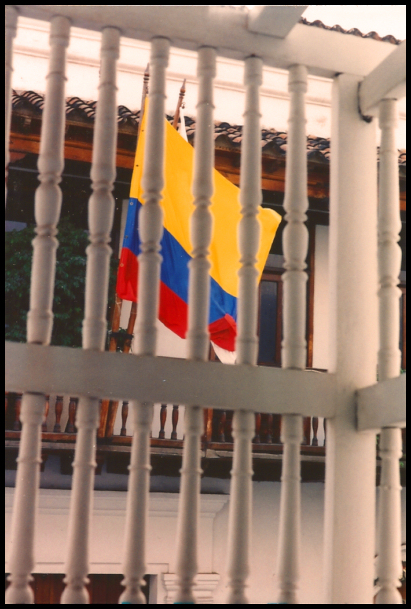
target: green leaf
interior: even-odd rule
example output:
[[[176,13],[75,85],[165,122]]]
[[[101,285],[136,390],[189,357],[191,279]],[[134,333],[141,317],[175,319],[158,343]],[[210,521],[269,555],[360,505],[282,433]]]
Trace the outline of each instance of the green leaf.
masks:
[[[81,333],[84,309],[85,280],[87,259],[86,252],[89,242],[86,232],[73,226],[69,221],[62,221],[58,228],[58,242],[53,309],[54,317],[52,339],[52,345],[81,347],[82,341]],[[13,231],[5,233],[5,257],[6,261],[5,278],[5,335],[7,341],[26,342],[26,321],[29,304],[30,282],[32,258],[32,241],[35,234],[32,226],[19,231]],[[116,279],[118,260],[110,259],[109,298],[113,299]]]

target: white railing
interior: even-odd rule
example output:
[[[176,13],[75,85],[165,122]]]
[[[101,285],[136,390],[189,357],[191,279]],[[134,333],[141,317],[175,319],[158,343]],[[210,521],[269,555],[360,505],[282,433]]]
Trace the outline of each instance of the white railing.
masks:
[[[305,213],[308,207],[307,186],[307,166],[305,120],[305,93],[307,89],[307,71],[305,66],[292,66],[289,72],[290,110],[287,160],[286,165],[286,185],[284,203],[286,225],[283,236],[284,265],[286,270],[283,276],[284,286],[284,314],[282,356],[282,367],[303,370],[306,362],[306,342],[305,338],[306,316],[306,287],[307,275],[305,271],[308,246],[308,231],[304,223],[307,217]],[[300,541],[300,446],[302,438],[302,417],[298,415],[285,415],[282,422],[282,439],[284,450],[281,496],[278,565],[280,594],[279,603],[298,604],[297,593],[299,575]]]
[[[197,108],[197,128],[195,138],[195,146],[193,192],[195,210],[191,218],[190,230],[193,249],[193,257],[190,263],[188,339],[188,359],[205,362],[208,358],[209,344],[208,322],[209,314],[210,283],[209,278],[210,263],[208,259],[212,232],[212,215],[209,210],[213,188],[214,146],[213,95],[213,81],[216,70],[216,54],[214,48],[203,47],[199,50],[197,71],[199,79],[199,90]],[[198,535],[200,488],[200,476],[202,472],[200,465],[201,436],[203,431],[203,415],[202,408],[191,402],[185,410],[184,431],[184,447],[182,467],[177,542],[176,572],[178,577],[178,586],[175,601],[181,603],[195,603],[193,592],[194,579],[198,571]]]
[[[6,604],[33,604],[33,594],[28,583],[35,564],[34,537],[39,475],[40,435],[47,395],[52,391],[81,397],[75,422],[78,429],[67,550],[66,584],[61,603],[89,603],[87,591],[89,529],[99,398],[130,400],[134,415],[124,550],[124,590],[119,603],[142,604],[149,477],[149,438],[154,402],[186,404],[186,425],[177,545],[178,603],[193,603],[192,588],[196,571],[199,476],[199,443],[203,407],[234,409],[234,451],[228,537],[228,604],[252,602],[245,594],[250,567],[250,529],[252,516],[251,449],[255,412],[284,414],[283,436],[284,453],[279,542],[279,603],[297,604],[300,506],[299,455],[302,415],[327,417],[327,449],[324,562],[325,604],[371,604],[373,589],[375,474],[375,432],[372,414],[364,424],[362,405],[375,381],[377,357],[377,179],[375,123],[364,121],[358,111],[358,84],[389,53],[383,44],[297,25],[286,39],[248,32],[245,13],[222,7],[194,7],[193,21],[186,24],[186,7],[108,6],[19,6],[6,8],[6,152],[10,120],[11,51],[17,11],[27,16],[51,20],[50,55],[39,161],[40,185],[36,194],[36,223],[27,345],[7,345],[6,391],[24,391],[21,415],[22,425],[13,515],[10,585],[6,593]],[[90,242],[88,253],[83,350],[50,347],[56,239],[61,199],[59,184],[63,164],[65,52],[69,39],[70,24],[102,30],[101,66],[92,169],[93,194],[90,200]],[[116,105],[115,84],[120,33],[152,40],[150,92],[143,185],[146,203],[141,212],[141,244],[136,356],[103,352],[110,234],[113,211],[111,191],[115,168]],[[194,185],[195,210],[192,223],[194,255],[190,275],[189,359],[156,358],[156,322],[162,227],[161,194],[163,182],[165,72],[170,44],[198,50],[200,80]],[[207,293],[210,232],[212,88],[216,50],[245,60],[246,108],[241,172],[240,275],[238,365],[222,366],[205,361],[207,309],[197,290]],[[259,91],[263,58],[268,64],[289,69],[291,100],[286,200],[283,370],[256,368],[256,273],[254,267],[258,241],[257,207],[260,202],[261,162],[259,115]],[[330,248],[331,289],[330,372],[321,376],[304,372],[305,358],[304,326],[307,232],[304,224],[307,205],[304,104],[307,70],[334,77],[332,134]],[[380,181],[380,330],[380,387],[399,375],[398,354],[390,348],[398,343],[397,245],[398,179],[393,139],[392,102],[383,100],[379,109],[383,133]],[[380,592],[377,602],[398,604],[399,545],[398,429],[382,431],[382,476],[380,540]],[[385,427],[404,424],[403,391],[398,390],[395,419],[386,416]],[[387,411],[387,401],[376,398],[376,411]],[[395,79],[395,88],[403,77],[401,68]],[[356,413],[364,431],[357,431]]]
[[[98,351],[104,350],[106,335],[106,324],[105,315],[108,296],[109,264],[112,251],[109,245],[114,212],[114,199],[111,193],[115,177],[116,143],[117,128],[116,115],[116,61],[119,55],[119,46],[120,36],[118,30],[113,28],[105,28],[102,33],[99,96],[96,113],[91,174],[93,192],[89,201],[89,234],[90,244],[87,249],[87,261],[85,299],[85,315],[83,323],[83,349]],[[65,583],[67,584],[61,599],[61,604],[80,604],[89,602],[89,596],[85,586],[88,572],[89,523],[91,514],[94,477],[96,444],[95,438],[99,424],[99,396],[81,396],[76,415],[77,434],[69,521],[68,546]]]

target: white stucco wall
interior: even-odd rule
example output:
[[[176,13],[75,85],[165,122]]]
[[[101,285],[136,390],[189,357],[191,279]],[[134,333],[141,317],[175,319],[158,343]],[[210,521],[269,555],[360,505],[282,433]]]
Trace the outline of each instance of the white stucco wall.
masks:
[[[251,603],[262,604],[276,601],[278,592],[276,575],[280,493],[280,482],[259,482],[253,484],[253,507],[251,557],[251,569],[248,592]],[[229,499],[228,495],[201,495],[201,508],[199,544],[199,592],[210,590],[216,604],[225,602],[226,590],[226,563]],[[147,574],[157,574],[157,604],[163,604],[170,600],[167,590],[175,580],[175,542],[178,502],[178,495],[174,493],[150,493],[147,554]],[[301,533],[301,551],[300,604],[322,604],[323,509],[324,487],[323,483],[304,483],[301,488],[302,510]],[[122,560],[126,497],[126,492],[96,491],[92,524],[90,555],[90,573],[122,573]],[[64,573],[70,490],[41,489],[37,527],[35,554],[37,563],[34,572],[43,573]],[[9,539],[12,501],[14,489],[6,487],[6,555],[9,550]],[[405,488],[402,494],[402,542],[405,542]]]
[[[328,369],[328,354],[329,312],[328,275],[328,248],[329,226],[317,225],[315,235],[314,285],[314,317],[313,324],[314,328],[313,337],[313,368]]]

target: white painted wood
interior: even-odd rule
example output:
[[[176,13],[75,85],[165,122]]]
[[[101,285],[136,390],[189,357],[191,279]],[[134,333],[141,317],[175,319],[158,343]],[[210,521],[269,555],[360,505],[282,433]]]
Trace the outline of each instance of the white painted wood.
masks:
[[[102,34],[99,92],[95,121],[91,175],[93,193],[89,201],[89,234],[90,244],[87,250],[85,317],[83,324],[83,345],[84,349],[104,350],[107,327],[106,315],[108,292],[109,264],[112,251],[109,245],[114,213],[114,199],[111,193],[116,173],[116,151],[117,141],[116,64],[119,54],[119,45],[120,35],[118,30],[113,28],[104,28]]]
[[[187,359],[206,362],[208,358],[209,344],[208,322],[209,318],[210,284],[209,269],[209,250],[212,233],[212,216],[209,209],[213,192],[214,147],[213,94],[213,81],[216,71],[216,52],[212,47],[199,48],[197,73],[199,80],[199,90],[196,119],[193,191],[195,209],[191,217],[190,228],[192,247],[192,260],[190,261],[188,330],[187,335]],[[186,408],[184,422],[184,446],[181,475],[179,514],[177,537],[176,573],[178,577],[177,593],[175,599],[177,603],[194,603],[195,599],[193,591],[194,579],[198,571],[198,534],[201,467],[200,466],[201,436],[204,424],[202,407],[191,405]]]
[[[120,32],[113,28],[105,28],[102,33],[99,95],[96,112],[91,173],[93,193],[89,201],[89,234],[90,244],[87,249],[87,260],[85,306],[85,315],[83,325],[83,348],[100,351],[104,350],[107,329],[106,314],[108,291],[109,262],[112,251],[109,246],[114,210],[114,199],[111,193],[115,176],[115,161],[117,137],[116,64],[119,54]],[[89,569],[89,532],[94,482],[96,434],[99,422],[99,400],[95,398],[87,398],[83,396],[79,402],[76,415],[77,434],[70,510],[65,584],[67,584],[61,599],[61,604],[90,604],[89,594],[85,586]]]
[[[282,367],[304,370],[306,362],[306,287],[307,275],[305,271],[308,245],[308,231],[305,225],[306,211],[308,207],[307,188],[306,124],[305,111],[305,94],[307,90],[307,70],[305,66],[297,65],[290,68],[289,75],[290,106],[284,204],[286,225],[283,234],[284,266],[286,270],[282,277],[284,287],[283,318]],[[301,502],[300,501],[300,446],[302,439],[302,416],[284,416],[282,420],[282,440],[284,444],[279,532],[279,548],[278,571],[279,603],[298,604],[297,592],[299,575]]]
[[[165,69],[168,64],[169,42],[167,38],[157,37],[152,40],[150,63],[150,86],[144,166],[142,182],[144,202],[139,217],[139,228],[141,244],[141,252],[139,256],[138,307],[135,337],[137,355],[155,355],[157,332],[156,324],[159,302],[159,285],[161,257],[159,253],[163,227],[163,214],[160,203],[164,181],[165,89]],[[150,467],[149,463],[150,447],[149,437],[153,411],[153,401],[132,401],[131,407],[134,411],[134,434],[131,455],[125,534],[124,577],[123,583],[125,589],[120,598],[120,604],[145,604],[146,600],[141,590],[144,583],[143,577],[146,571],[145,558],[145,547]]]
[[[55,11],[72,19],[73,26],[100,31],[102,25],[118,27],[125,37],[149,41],[154,36],[164,36],[169,38],[175,47],[196,51],[201,46],[210,46],[216,48],[219,56],[242,60],[251,54],[263,57],[265,65],[286,69],[293,65],[300,64],[306,65],[310,73],[331,78],[337,73],[349,73],[364,77],[392,52],[392,45],[371,39],[348,35],[301,24],[297,24],[285,39],[269,37],[263,34],[256,34],[247,30],[247,12],[237,11],[228,6],[168,6],[138,5],[134,6],[100,5],[98,12],[90,5],[16,5],[23,16],[40,19],[47,21]]]
[[[377,563],[377,571],[379,590],[376,597],[376,604],[402,604],[402,598],[398,589],[402,575],[401,540],[401,489],[399,467],[399,459],[402,453],[402,442],[400,430],[393,428],[384,428],[380,437],[381,477],[379,491],[379,517],[377,538],[378,542],[377,549],[378,554]]]
[[[67,18],[54,17],[51,23],[50,38],[50,58],[41,130],[40,152],[38,160],[39,178],[41,183],[35,194],[35,202],[36,236],[33,242],[33,254],[31,278],[30,305],[27,321],[27,341],[31,343],[49,344],[51,337],[53,319],[52,306],[55,271],[56,251],[58,244],[56,237],[62,197],[59,185],[64,164],[65,95],[65,72],[66,50],[68,45],[70,24]]]
[[[211,266],[208,258],[210,254],[209,249],[212,235],[213,219],[210,210],[211,200],[214,190],[214,182],[213,178],[214,164],[213,91],[213,81],[216,70],[216,54],[215,49],[208,47],[199,48],[197,74],[199,81],[199,87],[196,117],[196,126],[194,156],[193,194],[194,198],[194,210],[190,220],[190,236],[192,244],[189,285],[189,301],[187,358],[199,361],[208,361],[209,335],[208,329],[210,284],[209,271]]]
[[[359,95],[360,110],[363,115],[372,115],[377,116],[379,112],[379,104],[381,100],[394,99],[400,99],[406,95],[406,41],[403,41],[400,45],[370,73],[364,79],[360,86]]]
[[[13,62],[13,39],[15,38],[17,30],[18,11],[14,6],[6,5],[5,10],[5,196],[7,200],[7,189],[8,167],[10,158],[9,151],[10,128],[11,114],[11,96],[12,84]]]
[[[305,93],[307,89],[307,69],[302,65],[291,67],[289,74],[290,107],[287,154],[284,204],[286,225],[283,232],[284,265],[286,272],[282,275],[284,296],[282,358],[282,368],[304,369],[306,362],[306,287],[307,275],[305,271],[308,245],[308,232],[305,222],[307,218],[306,211],[308,207],[307,188],[307,174],[305,100]]]
[[[282,417],[281,428],[281,440],[284,446],[283,451],[281,486],[280,518],[277,567],[278,573],[278,582],[280,590],[278,604],[299,604],[299,597],[297,593],[300,574],[301,528],[301,481],[300,473],[301,469],[300,448],[302,440],[302,420],[300,416],[292,416],[288,415]]]
[[[330,320],[329,343],[330,372],[336,374],[335,417],[327,417],[325,499],[324,564],[325,604],[373,604],[373,590],[375,538],[375,434],[356,431],[355,408],[355,391],[376,382],[378,320],[377,283],[377,224],[376,125],[362,120],[358,112],[358,78],[345,74],[335,77],[333,87],[333,103],[330,199],[330,273],[329,286]]]
[[[33,255],[30,300],[27,327],[27,342],[49,345],[52,328],[52,313],[51,308],[53,296],[55,267],[55,255],[57,246],[56,229],[61,207],[61,192],[58,185],[63,165],[64,126],[65,122],[65,70],[66,50],[69,40],[70,23],[65,17],[52,17],[50,33],[50,58],[41,134],[40,153],[38,164],[40,185],[37,189],[35,199],[36,237],[33,242]],[[22,430],[19,451],[16,485],[15,513],[13,517],[11,573],[9,577],[11,582],[6,594],[6,604],[34,604],[33,591],[29,588],[30,573],[34,566],[33,547],[39,476],[41,429],[45,404],[45,396],[24,393],[21,412]]]
[[[283,38],[285,38],[298,22],[301,16],[306,9],[308,5],[289,6],[269,5],[256,5],[249,11],[247,23],[248,30],[252,32]]]
[[[213,362],[198,362],[166,357],[133,356],[120,353],[86,351],[64,347],[47,347],[6,342],[6,391],[21,392],[30,389],[35,392],[51,392],[76,396],[101,397],[120,401],[138,399],[144,402],[151,402],[188,405],[194,400],[199,406],[234,410],[248,410],[261,413],[297,414],[330,418],[335,415],[335,375],[308,371],[290,370],[243,365],[228,366]],[[260,396],[256,402],[255,395]]]
[[[257,362],[257,320],[258,274],[256,265],[260,233],[260,226],[257,216],[262,197],[261,190],[261,164],[259,90],[262,83],[262,60],[258,57],[248,57],[245,62],[244,82],[246,90],[245,97],[244,125],[241,160],[240,191],[241,218],[238,229],[238,240],[241,263],[239,274],[238,305],[238,331],[236,347],[238,365],[255,366]],[[252,503],[252,448],[251,441],[254,434],[255,424],[254,414],[248,409],[236,411],[233,418],[233,433],[234,443],[233,466],[231,477],[227,569],[229,593],[227,599],[227,604],[247,604],[248,600],[245,591],[250,570],[251,517]]]
[[[378,222],[379,302],[380,342],[378,356],[378,374],[381,382],[398,377],[400,370],[401,353],[399,349],[399,300],[401,293],[398,287],[398,280],[401,267],[401,250],[398,244],[401,221],[399,210],[399,183],[396,139],[397,115],[397,107],[395,99],[383,99],[379,105],[379,124],[381,131]],[[378,562],[377,571],[380,588],[376,598],[376,604],[402,604],[402,597],[398,590],[402,573],[401,550],[401,529],[400,476],[398,459],[401,455],[401,429],[384,428],[381,432],[380,440],[381,468],[381,479],[379,500],[378,547]],[[388,411],[391,407],[391,399],[384,404]]]
[[[396,101],[392,99],[385,99],[379,105],[379,124],[381,132],[379,175],[378,237],[379,291],[379,327],[380,341],[378,357],[378,366],[379,380],[383,381],[398,376],[400,372],[401,353],[399,347],[399,301],[401,292],[398,286],[401,263],[401,249],[398,243],[401,229],[401,220],[399,206],[398,154],[396,143],[397,111]]]
[[[379,431],[384,427],[400,427],[402,428],[406,426],[406,374],[402,374],[394,378],[382,381],[377,384],[362,389],[357,392],[357,427],[359,431],[370,430]]]
[[[32,578],[30,574],[33,570],[35,565],[34,547],[35,541],[35,523],[37,508],[38,489],[40,477],[41,449],[41,426],[45,403],[45,396],[25,393],[22,400],[20,419],[22,424],[15,489],[11,530],[11,552],[9,560],[10,573],[9,578],[10,584],[6,591],[5,604],[34,604],[34,595],[29,583]]]

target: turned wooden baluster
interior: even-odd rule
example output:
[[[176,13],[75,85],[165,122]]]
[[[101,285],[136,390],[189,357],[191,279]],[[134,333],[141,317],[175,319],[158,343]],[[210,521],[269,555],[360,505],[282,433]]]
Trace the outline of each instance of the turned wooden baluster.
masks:
[[[282,419],[281,415],[273,415],[273,440],[275,444],[280,444],[281,442],[281,423]]]
[[[257,335],[258,293],[256,261],[260,234],[260,226],[257,216],[261,198],[261,135],[260,124],[259,91],[262,81],[262,60],[257,57],[250,57],[245,60],[244,82],[245,86],[245,109],[241,161],[240,192],[241,218],[238,229],[238,242],[241,261],[241,267],[239,272],[238,331],[236,344],[237,356],[236,363],[253,366],[257,365],[258,340]],[[234,448],[230,495],[227,568],[229,590],[227,604],[245,604],[249,602],[245,594],[245,589],[250,568],[250,548],[252,497],[252,442],[255,426],[255,417],[252,411],[235,411],[233,419]]]
[[[43,432],[47,432],[47,419],[49,412],[49,402],[50,398],[49,394],[46,398],[44,414],[44,419],[42,425],[42,430]]]
[[[305,125],[305,93],[307,89],[307,70],[305,66],[295,65],[289,69],[290,106],[284,206],[286,224],[283,235],[284,266],[286,270],[282,276],[284,289],[282,359],[282,367],[304,370],[306,361],[306,287],[307,275],[305,271],[308,245],[308,231],[305,225],[306,211],[308,207],[307,188],[307,163]],[[298,604],[297,591],[299,575],[300,545],[300,468],[300,445],[302,441],[303,420],[300,415],[284,415],[282,419],[281,439],[283,443],[282,482],[281,489],[278,564],[279,603]]]
[[[173,405],[172,416],[172,426],[171,439],[173,440],[177,440],[177,428],[179,417],[179,406],[177,405]]]
[[[85,300],[85,311],[82,334],[83,348],[95,351],[104,351],[107,327],[106,317],[111,249],[109,245],[115,206],[114,198],[111,193],[116,173],[116,149],[117,137],[116,64],[119,54],[120,32],[115,28],[107,27],[102,30],[99,88],[95,122],[91,171],[92,189],[88,210],[90,243],[87,249]],[[77,438],[73,466],[73,478],[69,517],[65,587],[60,604],[88,604],[90,600],[86,586],[89,567],[89,532],[96,461],[96,434],[99,423],[100,401],[96,396],[80,398],[76,415]]]
[[[318,439],[317,435],[318,429],[318,417],[312,417],[312,429],[313,433],[311,445],[314,446],[318,446]]]
[[[311,427],[311,418],[309,417],[303,417],[303,437],[302,444],[305,445],[310,445]]]
[[[167,416],[167,404],[161,404],[160,415],[160,424],[159,439],[164,439],[165,437],[165,427]]]
[[[396,142],[397,112],[397,102],[393,99],[381,100],[379,107],[379,124],[381,131],[378,222],[379,307],[380,346],[378,356],[378,370],[380,382],[400,376],[401,352],[399,348],[399,301],[401,294],[398,283],[401,266],[401,250],[398,244],[401,226],[399,198],[398,156]],[[380,589],[376,597],[376,604],[402,604],[402,598],[399,590],[402,573],[401,548],[401,490],[399,464],[401,453],[401,430],[397,428],[382,428],[380,437],[381,477],[379,493],[378,551],[377,572]]]
[[[76,429],[75,425],[76,415],[78,403],[78,398],[76,398],[70,397],[68,409],[68,419],[65,430],[66,433],[76,433]]]
[[[55,408],[55,424],[53,429],[54,430],[52,431],[57,433],[61,432],[61,418],[63,410],[63,396],[56,395]]]
[[[46,83],[45,100],[41,128],[40,151],[38,162],[40,184],[35,193],[36,236],[33,242],[33,251],[29,311],[27,319],[27,342],[45,345],[50,343],[53,322],[52,307],[54,285],[57,242],[55,235],[61,207],[61,191],[59,187],[64,161],[65,99],[65,79],[66,49],[69,42],[70,21],[62,16],[53,16],[51,20],[49,68]],[[45,403],[45,395],[25,393],[22,400],[21,414],[22,430],[20,440],[12,523],[11,528],[10,585],[6,592],[6,604],[34,604],[33,591],[29,585],[30,573],[34,566],[34,531],[40,470],[41,427]]]
[[[122,425],[120,432],[120,436],[125,436],[127,435],[126,430],[126,425],[128,416],[129,408],[129,403],[128,401],[124,401],[123,400],[121,413]]]
[[[266,413],[262,413],[261,416],[260,437],[260,441],[264,444],[271,444],[273,440],[272,438],[273,416]],[[270,419],[271,416],[271,421]]]
[[[202,439],[204,449],[206,448],[209,442],[211,442],[212,437],[213,409],[209,408],[204,408],[204,433]]]
[[[214,189],[213,178],[214,154],[213,91],[213,81],[216,71],[216,51],[210,47],[201,47],[198,52],[197,76],[199,81],[193,179],[194,210],[190,220],[190,234],[192,245],[189,280],[189,300],[187,346],[187,359],[207,362],[209,351],[209,334],[208,330],[209,312],[210,279],[209,275],[210,263],[208,258],[212,232],[212,216],[209,210]],[[201,439],[203,424],[203,413],[200,407],[192,404],[186,406],[184,422],[184,442],[177,530],[177,546],[176,569],[178,584],[175,603],[195,603],[193,592],[194,578],[198,571],[198,539],[201,461]]]
[[[225,437],[225,433],[226,419],[227,419],[226,415],[226,411],[223,410],[218,412],[218,425],[217,434],[218,442],[225,442],[226,438]]]
[[[22,427],[20,419],[21,411],[22,394],[17,394],[15,398],[14,407],[14,417],[13,430],[16,431],[20,431]]]
[[[16,35],[17,29],[18,11],[16,7],[10,5],[6,5],[5,10],[5,188],[5,196],[7,199],[7,188],[8,166],[10,157],[9,152],[10,127],[11,117],[11,105],[13,62],[13,40]]]
[[[268,414],[267,417],[267,443],[272,444],[273,442],[273,414]]]
[[[229,414],[228,412],[227,415],[225,427],[225,434],[226,442],[233,443],[232,425],[233,425],[233,414],[232,410]]]
[[[256,413],[255,416],[255,435],[252,440],[253,443],[260,443],[261,441],[261,424],[262,420],[261,413]]]
[[[326,420],[324,417],[323,424],[324,436],[324,440],[323,444],[325,447],[326,443]]]
[[[161,37],[156,37],[152,39],[150,66],[151,78],[145,144],[144,165],[142,182],[144,204],[140,210],[139,225],[141,248],[139,264],[138,293],[139,297],[135,338],[135,350],[137,355],[154,355],[156,350],[157,334],[157,318],[159,302],[159,288],[161,257],[159,253],[163,229],[163,214],[160,202],[164,184],[165,70],[168,63],[169,40]],[[146,604],[145,597],[140,588],[145,584],[143,577],[146,571],[145,554],[145,546],[149,488],[150,456],[150,434],[153,411],[153,404],[133,401],[132,405],[134,412],[134,428],[128,486],[124,545],[125,550],[123,567],[125,592],[120,596],[120,604]]]

